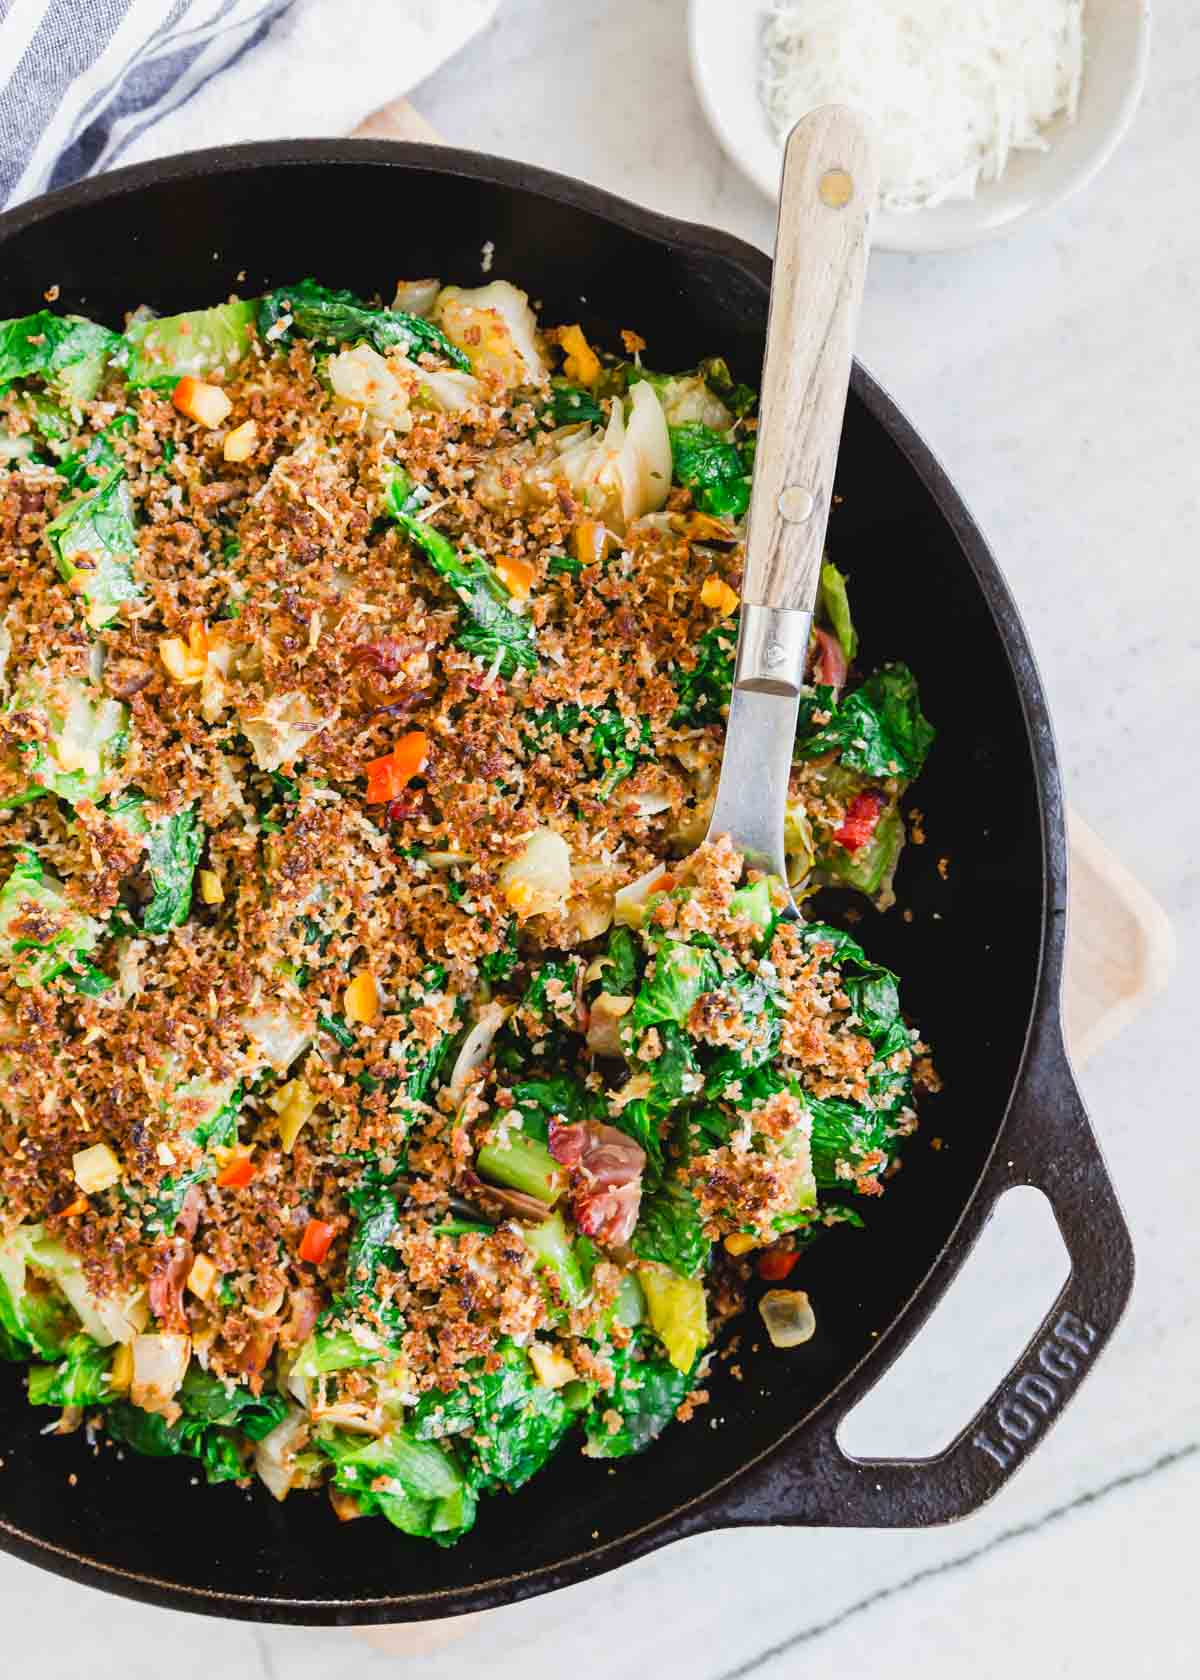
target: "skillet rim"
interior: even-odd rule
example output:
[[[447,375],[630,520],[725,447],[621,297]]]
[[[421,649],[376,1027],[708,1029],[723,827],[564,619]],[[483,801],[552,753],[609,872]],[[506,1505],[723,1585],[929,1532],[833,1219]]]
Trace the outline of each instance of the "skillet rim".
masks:
[[[71,1579],[153,1605],[254,1622],[300,1625],[362,1625],[446,1617],[498,1606],[570,1585],[687,1536],[722,1525],[720,1502],[752,1471],[794,1449],[801,1433],[832,1411],[839,1417],[875,1383],[916,1335],[966,1259],[981,1226],[978,1204],[986,1179],[1012,1123],[1014,1107],[1034,1071],[1030,1044],[1038,1030],[1057,1040],[1067,885],[1067,849],[1061,781],[1046,697],[1023,621],[986,539],[943,467],[886,389],[856,359],[851,377],[851,392],[904,457],[949,528],[986,604],[1011,671],[1026,731],[1041,829],[1042,899],[1039,947],[1021,1056],[991,1148],[945,1242],[908,1298],[863,1357],[770,1447],[746,1459],[729,1476],[663,1515],[552,1564],[436,1592],[362,1599],[281,1597],[215,1591],[128,1570],[47,1542],[0,1517],[0,1547],[22,1559]],[[640,236],[727,262],[769,291],[772,268],[770,256],[732,234],[644,208],[592,184],[527,163],[461,148],[367,139],[299,139],[200,149],[114,171],[40,196],[0,215],[0,255],[9,239],[51,217],[135,196],[145,188],[271,166],[377,165],[466,178],[583,211]]]

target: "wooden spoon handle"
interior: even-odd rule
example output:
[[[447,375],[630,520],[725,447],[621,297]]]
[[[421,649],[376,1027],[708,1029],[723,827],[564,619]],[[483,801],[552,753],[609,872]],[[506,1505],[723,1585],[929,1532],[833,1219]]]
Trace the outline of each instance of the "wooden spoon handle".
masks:
[[[811,112],[792,129],[785,150],[758,436],[744,570],[743,600],[747,605],[810,614],[814,608],[868,252],[870,219],[878,187],[878,157],[873,137],[864,122],[848,108],[831,104]],[[739,659],[739,678],[783,676],[782,670],[742,671]],[[760,635],[744,636],[764,658],[771,644]]]

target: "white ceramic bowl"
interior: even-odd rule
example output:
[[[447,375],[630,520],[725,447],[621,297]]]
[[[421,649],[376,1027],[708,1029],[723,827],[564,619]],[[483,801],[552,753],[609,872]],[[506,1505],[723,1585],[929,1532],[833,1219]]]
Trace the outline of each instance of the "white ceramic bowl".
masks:
[[[1086,0],[1084,15],[1084,66],[1078,111],[1074,124],[1058,118],[1047,130],[1049,150],[1013,152],[1002,178],[979,188],[974,198],[904,214],[881,212],[874,221],[874,245],[907,253],[955,249],[1008,231],[1022,220],[1057,204],[1088,182],[1108,159],[1133,118],[1145,78],[1150,30],[1150,0]],[[783,148],[769,126],[758,96],[759,41],[767,7],[758,0],[689,0],[690,59],[695,86],[709,120],[727,153],[770,198],[776,197]]]

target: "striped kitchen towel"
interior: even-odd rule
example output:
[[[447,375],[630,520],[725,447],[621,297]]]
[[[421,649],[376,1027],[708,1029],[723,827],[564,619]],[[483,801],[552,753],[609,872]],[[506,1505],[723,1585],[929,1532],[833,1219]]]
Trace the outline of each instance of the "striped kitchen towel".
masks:
[[[491,20],[499,0],[0,0],[0,205],[11,204],[108,168],[195,147],[245,140],[346,133],[374,110],[403,94],[437,68]]]

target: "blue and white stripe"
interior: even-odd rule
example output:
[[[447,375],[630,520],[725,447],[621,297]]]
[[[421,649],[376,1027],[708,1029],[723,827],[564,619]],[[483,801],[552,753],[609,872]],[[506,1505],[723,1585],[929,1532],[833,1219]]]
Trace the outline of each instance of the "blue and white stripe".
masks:
[[[12,203],[110,167],[155,124],[187,102],[210,79],[260,42],[293,0],[0,0],[0,203]]]

